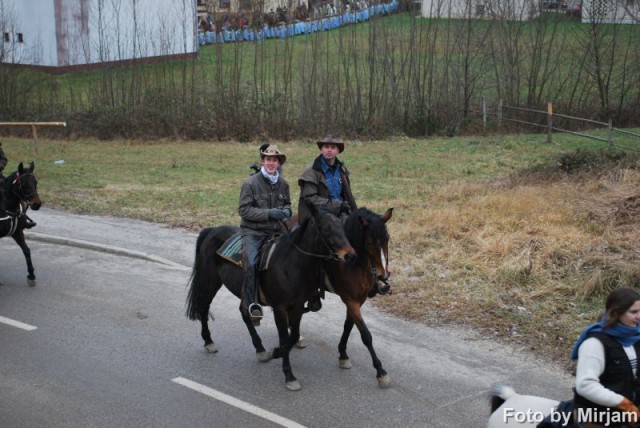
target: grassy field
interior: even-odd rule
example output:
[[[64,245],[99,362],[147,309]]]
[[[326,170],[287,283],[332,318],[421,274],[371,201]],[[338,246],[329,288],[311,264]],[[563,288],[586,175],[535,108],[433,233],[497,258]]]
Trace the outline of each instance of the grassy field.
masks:
[[[608,290],[620,285],[640,285],[640,199],[638,192],[640,177],[636,156],[597,152],[605,146],[601,143],[568,135],[554,136],[554,144],[546,144],[546,135],[491,136],[425,140],[399,139],[367,142],[349,141],[341,158],[352,171],[354,193],[359,203],[380,213],[392,206],[395,214],[389,225],[393,295],[375,298],[371,304],[397,316],[432,325],[450,324],[479,329],[483,334],[521,344],[539,355],[567,362],[571,344],[583,326],[596,317]],[[13,170],[19,161],[35,160],[40,194],[46,206],[75,213],[96,214],[143,219],[192,230],[225,223],[238,224],[237,199],[242,181],[251,173],[247,165],[258,160],[258,143],[159,141],[66,141],[40,140],[36,148],[32,140],[4,139],[2,144],[10,160],[7,171]],[[313,141],[294,141],[277,144],[289,157],[284,172],[291,185],[294,206],[299,196],[296,178],[319,152]]]

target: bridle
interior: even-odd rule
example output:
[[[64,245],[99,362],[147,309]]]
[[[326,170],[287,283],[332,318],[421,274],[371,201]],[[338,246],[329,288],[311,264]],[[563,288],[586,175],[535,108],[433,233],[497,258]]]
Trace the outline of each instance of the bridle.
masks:
[[[329,254],[319,254],[313,253],[306,251],[299,247],[297,243],[294,242],[294,246],[297,251],[304,255],[316,258],[323,260],[332,260],[339,261],[341,260],[339,256],[336,252],[332,252],[332,249],[321,232],[320,234],[319,225],[315,223],[315,226],[321,241],[325,248],[328,250]],[[313,219],[314,223],[318,222],[314,219]]]
[[[12,183],[12,192],[19,200],[23,201],[29,205],[30,204],[30,200],[36,193],[35,186],[30,193],[26,193],[24,189],[23,182],[21,174],[17,171],[15,178]],[[31,175],[27,171],[22,175]]]

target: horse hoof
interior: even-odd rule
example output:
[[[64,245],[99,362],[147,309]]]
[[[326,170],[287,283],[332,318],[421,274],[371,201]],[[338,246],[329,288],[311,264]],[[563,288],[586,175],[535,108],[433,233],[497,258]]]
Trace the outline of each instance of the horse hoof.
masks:
[[[271,350],[269,351],[257,352],[256,354],[259,362],[267,362],[273,359],[273,350]]]
[[[384,375],[384,376],[377,378],[378,382],[378,386],[383,389],[389,388],[391,385],[391,380],[389,376],[390,375]]]
[[[219,350],[214,343],[210,343],[212,344],[205,345],[205,351],[208,353],[217,353]]]
[[[286,383],[286,388],[291,391],[297,391],[301,389],[301,387],[300,383],[296,380],[293,381],[287,382]]]
[[[29,286],[32,287],[36,286],[36,282],[35,278],[33,279],[28,279],[28,281],[27,281]]]
[[[307,346],[306,343],[304,341],[304,339],[301,335],[299,339],[295,344],[296,348],[301,349],[307,348],[305,347]]]
[[[346,359],[340,359],[339,362],[339,367],[342,369],[351,369],[352,367],[352,363],[350,359],[348,358]]]

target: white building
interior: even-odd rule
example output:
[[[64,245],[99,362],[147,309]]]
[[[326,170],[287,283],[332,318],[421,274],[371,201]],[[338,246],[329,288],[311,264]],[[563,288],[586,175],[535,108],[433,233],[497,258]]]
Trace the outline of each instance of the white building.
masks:
[[[517,20],[522,21],[531,19],[538,15],[540,11],[540,1],[532,0],[422,0],[421,14],[423,17],[436,18],[456,19],[483,18]]]
[[[638,16],[640,16],[640,1],[635,0],[583,0],[582,7],[582,23],[610,23],[627,24],[638,23]],[[632,16],[629,11],[639,13],[636,17]]]
[[[197,55],[198,47],[196,36],[196,0],[0,0],[0,30],[3,34],[0,46],[0,62],[66,69],[79,67],[96,66],[119,61],[146,61],[154,59],[189,57]]]

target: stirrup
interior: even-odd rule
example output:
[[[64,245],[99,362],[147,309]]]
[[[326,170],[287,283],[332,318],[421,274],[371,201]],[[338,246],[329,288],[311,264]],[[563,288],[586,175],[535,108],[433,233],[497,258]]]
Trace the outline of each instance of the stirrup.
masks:
[[[261,305],[257,303],[253,303],[249,305],[248,311],[249,315],[252,320],[258,320],[262,319],[263,315],[263,311]]]

